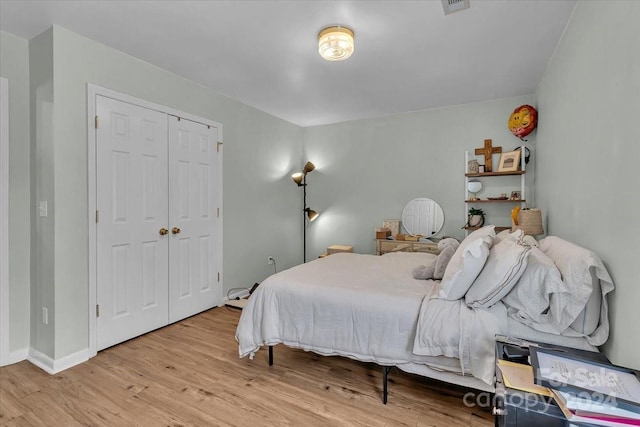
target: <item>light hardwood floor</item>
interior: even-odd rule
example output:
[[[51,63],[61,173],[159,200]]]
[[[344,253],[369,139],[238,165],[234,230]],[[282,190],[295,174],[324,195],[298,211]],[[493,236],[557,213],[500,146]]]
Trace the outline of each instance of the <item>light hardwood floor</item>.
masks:
[[[384,406],[381,401],[381,367],[338,357],[324,357],[279,345],[274,348],[274,366],[268,367],[266,351],[259,351],[254,360],[239,359],[234,334],[240,311],[224,307],[217,308],[105,350],[87,362],[51,376],[26,361],[0,369],[0,425],[7,426],[261,426],[417,426],[476,427],[494,425],[488,409],[465,407],[462,398],[468,390],[392,369],[389,380],[389,402]]]

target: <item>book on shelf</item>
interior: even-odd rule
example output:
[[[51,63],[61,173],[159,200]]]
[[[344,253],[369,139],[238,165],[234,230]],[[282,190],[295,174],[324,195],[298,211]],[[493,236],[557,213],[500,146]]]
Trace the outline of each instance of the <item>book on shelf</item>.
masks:
[[[594,426],[617,427],[623,427],[640,426],[640,413],[633,412],[625,409],[619,408],[613,404],[604,403],[600,401],[579,397],[574,394],[551,389],[554,399],[565,416],[567,420],[573,423],[587,423]]]

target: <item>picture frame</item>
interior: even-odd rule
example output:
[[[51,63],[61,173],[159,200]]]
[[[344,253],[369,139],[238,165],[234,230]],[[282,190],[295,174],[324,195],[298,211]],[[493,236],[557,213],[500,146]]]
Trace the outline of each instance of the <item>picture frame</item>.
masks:
[[[479,164],[477,160],[473,159],[468,161],[468,173],[479,173]]]
[[[513,172],[519,170],[520,162],[521,150],[514,150],[516,151],[505,152],[501,153],[500,159],[498,167],[498,172]]]
[[[510,195],[510,200],[521,200],[521,192],[519,191],[512,191]]]

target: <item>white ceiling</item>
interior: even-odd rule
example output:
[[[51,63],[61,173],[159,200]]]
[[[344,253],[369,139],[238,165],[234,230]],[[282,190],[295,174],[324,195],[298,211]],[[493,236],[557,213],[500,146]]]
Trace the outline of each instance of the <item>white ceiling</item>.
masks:
[[[470,0],[472,8],[444,16],[441,0],[401,1],[172,1],[167,0],[109,1],[70,1],[0,0],[0,30],[30,39],[55,24],[173,72],[261,110],[302,126],[332,123],[533,93],[575,6],[575,0]],[[354,30],[356,46],[354,55],[345,62],[326,62],[317,54],[317,32],[331,24],[346,25]]]

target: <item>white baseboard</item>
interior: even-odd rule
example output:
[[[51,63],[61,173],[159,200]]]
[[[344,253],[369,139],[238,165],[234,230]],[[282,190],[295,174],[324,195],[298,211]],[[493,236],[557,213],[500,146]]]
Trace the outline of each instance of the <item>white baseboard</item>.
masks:
[[[17,363],[25,360],[28,358],[29,348],[21,348],[23,349],[14,350],[8,354],[6,360],[3,360],[1,366],[5,366]]]
[[[34,349],[29,350],[28,360],[35,365],[52,375],[89,360],[89,349],[87,348],[55,360],[47,355]]]

